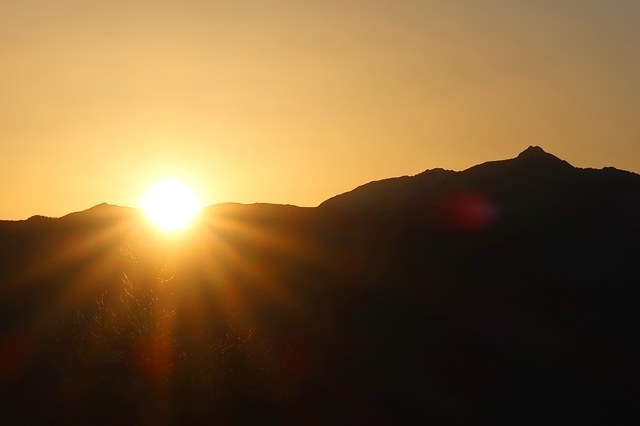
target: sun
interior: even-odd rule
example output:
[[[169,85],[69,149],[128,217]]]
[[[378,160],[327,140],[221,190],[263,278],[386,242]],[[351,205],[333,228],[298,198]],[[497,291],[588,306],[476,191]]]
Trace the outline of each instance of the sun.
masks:
[[[170,179],[166,179],[156,183],[144,194],[140,204],[143,211],[151,223],[162,230],[171,232],[183,230],[192,222],[201,208],[201,202],[194,192],[186,185],[178,181]]]

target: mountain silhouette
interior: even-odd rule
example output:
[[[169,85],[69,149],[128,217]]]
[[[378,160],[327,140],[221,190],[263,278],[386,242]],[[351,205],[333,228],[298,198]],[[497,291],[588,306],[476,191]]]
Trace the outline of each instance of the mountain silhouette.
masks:
[[[205,208],[192,228],[183,235],[169,238],[154,231],[138,210],[104,204],[59,218],[33,217],[24,221],[0,221],[0,397],[11,424],[75,424],[158,423],[295,424],[538,424],[552,420],[573,424],[636,424],[640,381],[637,247],[640,235],[640,175],[608,167],[600,170],[577,168],[538,147],[530,147],[514,158],[484,163],[459,172],[441,169],[368,183],[310,208],[265,204],[221,204]]]
[[[372,208],[379,203],[415,203],[426,197],[440,193],[467,189],[488,192],[509,188],[513,191],[519,191],[519,185],[540,185],[559,180],[572,173],[580,173],[580,169],[575,169],[568,163],[546,152],[541,147],[530,147],[513,159],[489,162],[475,166],[461,172],[457,172],[441,169],[428,170],[415,176],[388,179],[363,185],[350,192],[331,198],[319,206],[329,208],[339,208],[343,205],[347,208]]]

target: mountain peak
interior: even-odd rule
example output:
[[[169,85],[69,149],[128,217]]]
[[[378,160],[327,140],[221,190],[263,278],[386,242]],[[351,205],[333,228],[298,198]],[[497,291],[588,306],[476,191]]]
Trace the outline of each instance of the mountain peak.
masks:
[[[547,165],[553,165],[572,168],[570,164],[554,155],[547,152],[539,146],[530,146],[520,153],[516,158],[517,162],[527,163],[538,166]]]
[[[522,151],[518,156],[518,158],[539,158],[543,157],[552,156],[552,155],[543,150],[541,147],[537,146],[529,146],[526,150]]]

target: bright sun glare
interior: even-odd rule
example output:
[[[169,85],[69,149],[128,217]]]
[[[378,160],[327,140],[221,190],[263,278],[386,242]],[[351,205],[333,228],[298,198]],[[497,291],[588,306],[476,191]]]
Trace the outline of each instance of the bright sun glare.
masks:
[[[166,231],[178,231],[187,227],[194,219],[201,207],[201,202],[192,190],[181,182],[168,179],[159,182],[155,184],[146,192],[141,201],[141,207],[150,222],[159,228]]]

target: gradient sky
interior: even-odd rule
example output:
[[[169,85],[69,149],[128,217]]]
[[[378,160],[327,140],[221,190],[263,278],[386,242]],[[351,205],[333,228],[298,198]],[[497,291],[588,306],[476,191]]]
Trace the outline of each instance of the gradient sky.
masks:
[[[640,0],[231,0],[0,0],[0,219],[21,219],[36,214],[58,216],[103,202],[135,206],[151,182],[171,175],[192,185],[207,204],[229,201],[286,203],[309,206],[371,180],[416,173],[435,166],[459,170],[487,160],[513,157],[529,145],[538,145],[580,167],[612,166],[640,172]]]

